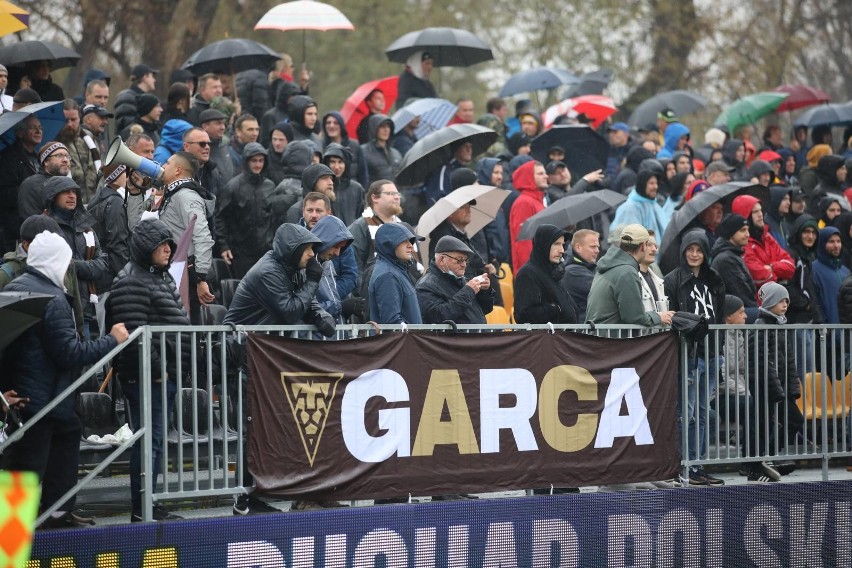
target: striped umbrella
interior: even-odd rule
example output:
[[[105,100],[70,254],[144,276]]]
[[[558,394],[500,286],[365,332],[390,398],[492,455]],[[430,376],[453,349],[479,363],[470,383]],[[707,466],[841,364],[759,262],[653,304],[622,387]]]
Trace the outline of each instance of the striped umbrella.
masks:
[[[419,126],[413,131],[418,140],[446,126],[457,111],[457,106],[449,101],[438,98],[423,98],[415,101],[398,110],[391,118],[394,123],[395,132],[398,132],[407,125],[415,118],[419,116],[421,120]]]

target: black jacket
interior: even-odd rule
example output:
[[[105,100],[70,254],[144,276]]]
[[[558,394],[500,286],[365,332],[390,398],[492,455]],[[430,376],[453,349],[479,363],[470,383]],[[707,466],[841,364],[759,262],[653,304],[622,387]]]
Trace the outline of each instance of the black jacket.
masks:
[[[28,177],[22,182],[18,191],[18,212],[22,220],[30,216],[43,214],[44,210],[43,188],[45,183],[51,176],[41,167],[37,173]]]
[[[130,259],[114,280],[111,293],[107,299],[106,312],[107,329],[117,322],[123,322],[129,332],[145,325],[189,325],[190,321],[184,310],[173,279],[166,268],[157,268],[151,264],[152,253],[161,243],[168,242],[174,255],[176,246],[166,225],[158,220],[144,220],[135,227],[130,242]],[[151,342],[151,377],[158,378],[162,377],[162,360],[165,355],[168,377],[173,380],[177,378],[177,334],[168,332],[165,336],[165,354],[161,351],[161,343],[159,338]],[[121,353],[118,359],[117,372],[122,379],[134,379],[139,377],[139,357],[138,342],[132,342]],[[190,342],[185,338],[181,346],[182,372],[186,375],[190,370]]]
[[[259,120],[270,107],[271,103],[269,99],[269,82],[267,73],[258,69],[252,69],[240,72],[236,76],[236,85],[238,97],[243,111],[251,114]]]
[[[115,110],[115,127],[117,132],[121,132],[133,122],[137,114],[136,97],[145,93],[136,85],[131,85],[129,88],[119,92],[115,100],[114,106]]]
[[[107,257],[108,269],[97,283],[97,287],[99,291],[109,290],[114,278],[129,260],[130,254],[129,247],[130,233],[124,199],[113,189],[101,184],[95,197],[89,205],[88,212],[93,221],[92,226]]]
[[[362,145],[361,147],[367,166],[369,182],[371,183],[376,180],[383,179],[393,180],[394,179],[402,159],[401,154],[394,148],[390,146],[390,140],[385,147],[379,146],[376,142],[376,133],[380,124],[388,119],[386,115],[376,114],[369,118],[370,141]]]
[[[435,98],[438,96],[435,87],[429,80],[416,77],[413,73],[406,69],[399,76],[397,91],[398,95],[396,105],[397,110],[403,107],[410,98]]]
[[[525,323],[542,324],[546,323],[567,324],[578,323],[578,310],[573,300],[559,285],[564,273],[564,263],[554,264],[550,262],[549,255],[551,245],[561,236],[568,235],[565,231],[551,225],[541,225],[533,238],[533,248],[529,261],[518,270],[515,280],[515,298],[514,309],[516,323]]]
[[[323,154],[323,163],[327,165],[331,157],[337,157],[344,161],[345,167],[342,176],[335,180],[335,189],[336,199],[333,205],[334,214],[348,226],[360,217],[365,207],[365,191],[362,185],[352,179],[352,154],[350,148],[334,142],[327,144]]]
[[[416,292],[422,318],[424,324],[439,324],[446,320],[451,320],[458,324],[482,324],[486,322],[485,315],[493,310],[494,292],[493,288],[481,289],[477,294],[471,287],[466,285],[466,279],[456,277],[452,274],[445,274],[437,267],[433,261],[426,273],[418,282],[416,286]]]
[[[295,95],[290,98],[288,103],[287,110],[289,117],[290,125],[293,127],[296,140],[311,140],[315,145],[318,150],[322,147],[321,141],[317,134],[320,132],[319,123],[319,117],[317,117],[317,122],[313,128],[306,127],[304,123],[304,116],[309,107],[316,107],[315,101],[311,98],[305,95]]]
[[[0,153],[0,225],[4,234],[12,240],[11,245],[18,238],[20,226],[23,220],[19,217],[18,206],[18,196],[19,188],[26,178],[37,173],[40,168],[36,154],[28,152],[20,144],[16,142]]]
[[[288,102],[291,97],[301,93],[300,89],[294,84],[290,82],[282,82],[275,99],[275,104],[261,115],[255,115],[260,121],[260,136],[259,141],[267,148],[271,142],[271,135],[275,125],[279,122],[284,121],[289,119],[288,108]],[[288,140],[289,143],[294,140]]]
[[[822,323],[823,321],[812,276],[812,265],[816,258],[818,244],[815,242],[814,246],[809,249],[804,246],[801,241],[801,232],[807,225],[819,231],[816,220],[808,214],[802,214],[794,222],[790,231],[788,246],[788,250],[796,265],[794,276],[785,286],[790,296],[790,302],[786,316],[790,324],[812,323]]]
[[[734,246],[726,239],[718,238],[711,250],[711,267],[722,279],[728,294],[734,295],[741,299],[746,307],[757,307],[756,292],[753,280],[743,260],[744,248]]]
[[[758,345],[752,349],[757,355],[756,369],[750,375],[753,381],[758,378],[766,378],[767,383],[758,385],[752,384],[748,387],[751,393],[765,391],[769,398],[770,402],[780,402],[785,396],[793,401],[801,396],[801,387],[795,357],[795,351],[796,339],[794,330],[763,330],[757,337]],[[755,321],[755,325],[781,325],[776,316],[760,308],[758,317]]]
[[[578,310],[578,322],[585,322],[587,302],[588,296],[596,270],[596,264],[587,262],[579,257],[571,256],[567,263],[565,274],[561,281],[561,287],[572,299],[576,305]]]

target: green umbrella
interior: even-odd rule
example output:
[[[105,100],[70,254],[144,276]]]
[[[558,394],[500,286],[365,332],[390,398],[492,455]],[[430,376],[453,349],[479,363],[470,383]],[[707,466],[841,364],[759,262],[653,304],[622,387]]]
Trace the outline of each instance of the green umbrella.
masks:
[[[715,120],[715,126],[727,126],[730,133],[734,133],[737,127],[754,123],[761,118],[775,111],[784,99],[788,97],[789,93],[767,92],[762,92],[743,97],[733,102]]]

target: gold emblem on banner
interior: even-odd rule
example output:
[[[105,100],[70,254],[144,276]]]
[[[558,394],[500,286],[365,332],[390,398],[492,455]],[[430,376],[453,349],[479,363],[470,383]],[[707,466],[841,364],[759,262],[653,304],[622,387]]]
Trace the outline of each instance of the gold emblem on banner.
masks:
[[[310,465],[313,466],[329,413],[332,407],[336,393],[337,385],[343,377],[343,373],[291,373],[281,372],[281,378],[283,387],[286,395]]]

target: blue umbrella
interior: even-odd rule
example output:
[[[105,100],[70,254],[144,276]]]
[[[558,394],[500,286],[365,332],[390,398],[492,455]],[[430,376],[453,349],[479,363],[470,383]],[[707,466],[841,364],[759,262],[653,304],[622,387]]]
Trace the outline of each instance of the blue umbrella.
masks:
[[[6,112],[0,115],[0,151],[14,143],[15,139],[15,131],[18,124],[30,116],[36,116],[39,120],[43,129],[42,143],[36,148],[38,149],[46,143],[55,139],[66,123],[62,101],[34,103],[13,112]]]
[[[852,124],[852,103],[846,103],[844,104],[827,104],[812,107],[800,115],[793,123],[794,126],[805,126],[811,128],[822,125],[837,126],[843,126]]]
[[[421,98],[396,111],[391,118],[394,124],[394,131],[399,132],[419,115],[421,119],[420,125],[414,131],[415,136],[419,139],[446,126],[457,110],[457,106],[449,101],[438,98]]]
[[[501,89],[499,93],[499,97],[505,97],[523,93],[533,92],[542,89],[551,89],[559,87],[563,85],[577,83],[580,81],[578,77],[566,70],[547,67],[538,67],[523,71],[511,76]]]

